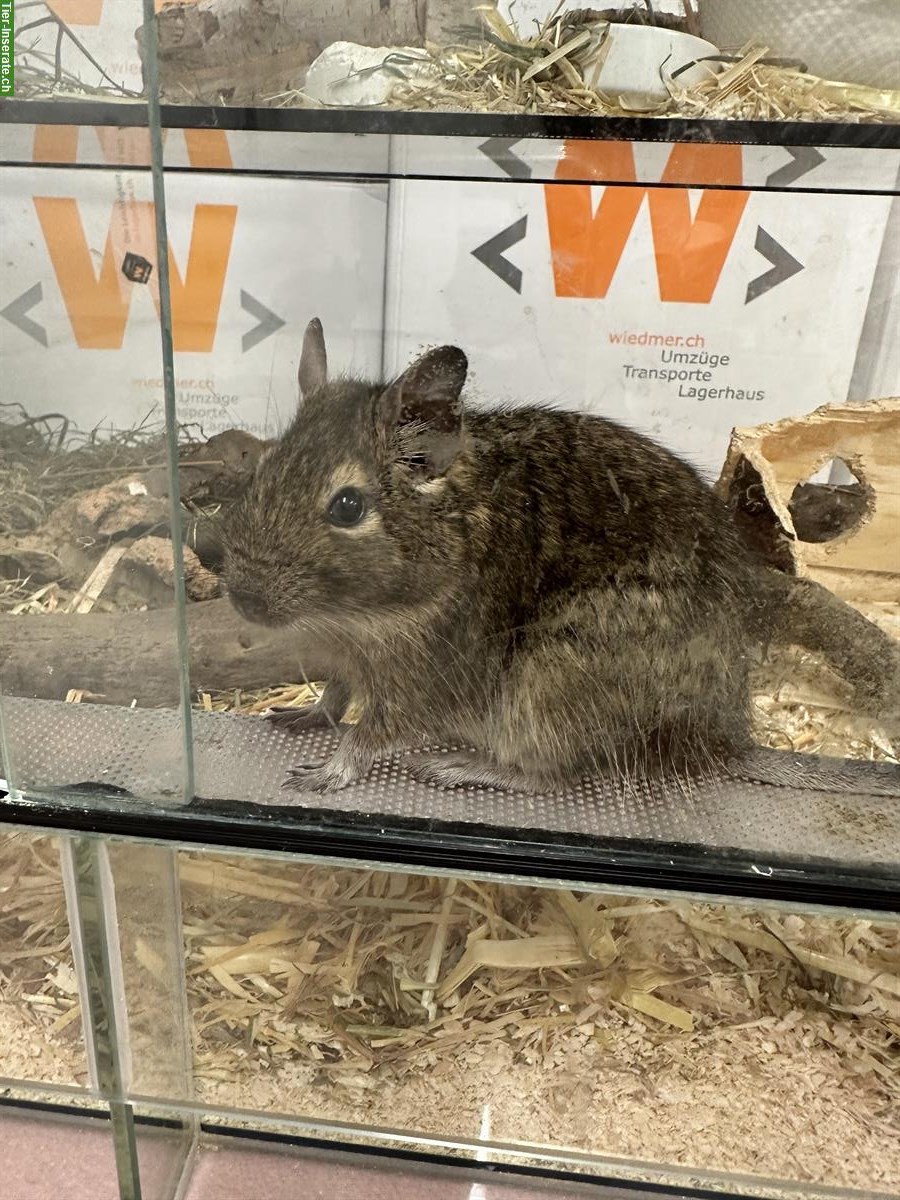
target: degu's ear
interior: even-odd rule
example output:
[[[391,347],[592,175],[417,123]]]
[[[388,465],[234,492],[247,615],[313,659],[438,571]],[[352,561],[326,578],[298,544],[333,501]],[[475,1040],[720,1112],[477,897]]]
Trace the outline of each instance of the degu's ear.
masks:
[[[327,382],[327,358],[322,324],[318,318],[313,318],[305,329],[298,373],[298,378],[301,402]]]
[[[379,400],[379,419],[385,428],[397,432],[406,452],[403,456],[415,461],[430,474],[441,474],[449,467],[462,446],[462,426],[463,410],[461,394],[466,379],[468,363],[465,354],[457,347],[443,346],[429,351],[413,362],[399,378],[389,385]]]

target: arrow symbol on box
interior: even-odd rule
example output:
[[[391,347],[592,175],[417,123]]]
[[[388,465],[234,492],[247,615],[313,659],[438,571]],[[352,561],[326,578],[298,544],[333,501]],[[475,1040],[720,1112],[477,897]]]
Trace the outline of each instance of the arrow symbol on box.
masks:
[[[792,160],[770,174],[766,180],[766,186],[776,187],[789,185],[824,162],[825,158],[816,147],[784,147]]]
[[[505,257],[505,251],[525,238],[527,226],[527,214],[471,252],[474,257],[517,293],[521,292],[523,272]]]
[[[755,244],[755,249],[772,265],[771,269],[750,282],[746,288],[745,305],[758,298],[804,269],[804,265],[797,260],[766,231],[758,226]]]
[[[478,150],[494,163],[509,177],[513,179],[530,179],[532,175],[532,168],[512,152],[512,146],[516,145],[520,138],[491,137],[478,146]]]
[[[245,333],[242,337],[242,353],[246,353],[285,325],[285,321],[244,290],[242,289],[240,295],[241,307],[259,322],[254,328]]]
[[[0,315],[28,336],[46,348],[48,344],[48,338],[45,328],[30,318],[26,314],[42,300],[42,284],[38,282],[0,311]]]

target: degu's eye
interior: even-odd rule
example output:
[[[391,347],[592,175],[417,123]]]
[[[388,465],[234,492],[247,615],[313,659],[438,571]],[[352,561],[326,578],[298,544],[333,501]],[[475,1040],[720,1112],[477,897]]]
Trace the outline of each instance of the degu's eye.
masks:
[[[330,523],[339,527],[352,527],[361,521],[366,512],[366,500],[362,491],[354,487],[346,487],[337,492],[331,500],[328,507],[327,514]]]

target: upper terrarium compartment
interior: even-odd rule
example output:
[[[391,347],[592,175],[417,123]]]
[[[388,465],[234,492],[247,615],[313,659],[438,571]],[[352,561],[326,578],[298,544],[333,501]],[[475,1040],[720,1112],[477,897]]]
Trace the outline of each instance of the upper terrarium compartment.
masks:
[[[479,4],[466,0],[284,0],[275,4],[237,0],[164,0],[156,15],[161,97],[165,104],[325,110],[356,108],[385,111],[793,122],[900,123],[900,9],[894,0],[756,0],[624,0],[597,8],[580,7],[577,0],[502,0]],[[19,99],[139,98],[145,39],[139,3],[68,0],[66,5],[29,6],[17,16],[16,95]]]
[[[202,0],[163,7],[157,19],[164,101],[293,107],[372,106],[411,110],[782,120],[900,121],[900,11],[891,0],[810,0],[789,6],[773,0],[748,5],[741,0],[627,0],[597,8],[581,7],[576,0],[506,0],[474,5],[468,0],[379,1],[351,0],[339,8],[318,0],[287,0],[270,11],[233,0]]]

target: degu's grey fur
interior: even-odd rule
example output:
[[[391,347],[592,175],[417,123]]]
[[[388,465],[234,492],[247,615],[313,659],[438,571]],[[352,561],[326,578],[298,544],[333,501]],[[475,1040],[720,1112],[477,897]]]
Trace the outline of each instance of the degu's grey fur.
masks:
[[[789,577],[753,560],[724,504],[692,467],[645,437],[602,417],[532,407],[464,412],[461,396],[468,365],[462,350],[447,345],[426,353],[388,386],[349,377],[328,381],[323,331],[317,319],[306,330],[299,372],[301,407],[283,436],[262,458],[245,494],[232,508],[223,529],[226,584],[236,608],[252,621],[295,626],[333,668],[319,701],[305,709],[276,712],[272,718],[290,730],[340,722],[352,696],[361,703],[361,720],[346,728],[330,761],[294,768],[288,787],[332,791],[364,777],[378,759],[401,750],[448,742],[476,748],[464,753],[413,753],[402,761],[418,778],[445,786],[487,786],[534,791],[562,788],[587,775],[732,777],[797,786],[900,796],[900,767],[763,751],[750,738],[748,658],[755,643],[792,640],[824,653],[854,687],[858,707],[893,718],[900,709],[900,653],[887,636],[816,583]],[[341,526],[333,522],[334,498],[349,488],[359,521]]]

